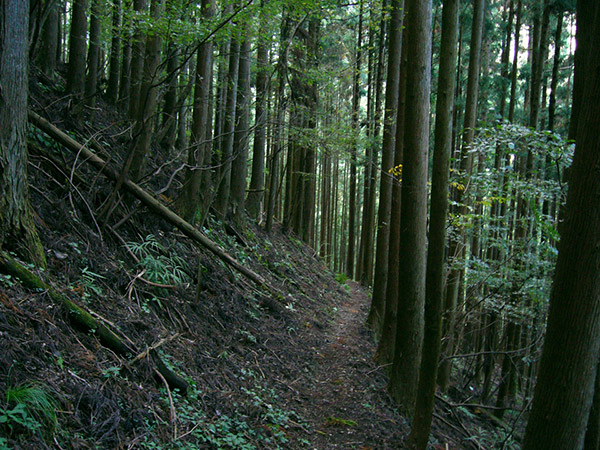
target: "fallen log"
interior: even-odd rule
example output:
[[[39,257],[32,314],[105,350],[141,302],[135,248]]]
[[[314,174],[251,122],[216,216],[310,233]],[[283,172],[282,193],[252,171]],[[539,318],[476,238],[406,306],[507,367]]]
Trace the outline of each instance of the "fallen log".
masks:
[[[208,250],[224,262],[258,285],[264,287],[277,297],[278,291],[268,284],[266,280],[258,274],[246,267],[226,252],[192,225],[179,216],[138,185],[129,180],[123,181],[123,187],[137,198],[152,211],[162,217],[181,231],[195,242]],[[70,150],[83,156],[84,159],[113,181],[117,181],[120,177],[117,172],[108,167],[107,163],[83,145],[79,143],[45,119],[29,110],[29,119],[31,123]]]
[[[0,271],[18,279],[25,287],[45,291],[50,298],[65,309],[71,322],[77,327],[96,335],[102,344],[120,356],[131,357],[139,352],[129,339],[123,339],[102,322],[93,317],[89,312],[46,283],[35,274],[5,252],[0,250]],[[172,389],[178,388],[184,395],[187,390],[189,384],[181,377],[168,368],[161,359],[157,352],[153,351],[151,355],[155,368],[164,378]]]

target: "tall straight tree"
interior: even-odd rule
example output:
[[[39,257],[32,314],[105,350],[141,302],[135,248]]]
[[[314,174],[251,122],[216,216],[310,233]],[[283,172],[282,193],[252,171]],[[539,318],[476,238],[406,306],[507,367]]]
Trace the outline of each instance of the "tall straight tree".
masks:
[[[444,258],[449,187],[449,167],[452,145],[452,124],[456,70],[459,0],[445,0],[442,13],[442,28],[437,96],[431,194],[431,207],[426,277],[425,318],[425,329],[423,345],[423,353],[420,370],[415,414],[408,442],[416,449],[426,450],[432,419],[442,332],[441,320],[444,286]]]
[[[381,169],[379,207],[377,221],[376,259],[372,301],[368,317],[368,324],[374,331],[376,335],[380,334],[385,308],[385,297],[387,281],[388,260],[389,224],[391,211],[392,175],[388,172],[392,169],[394,158],[394,151],[398,102],[398,90],[402,42],[402,31],[404,0],[392,0],[390,26],[388,68],[386,86]]]
[[[346,273],[350,278],[354,278],[355,249],[356,209],[357,200],[356,197],[356,184],[357,160],[359,133],[359,124],[360,102],[361,97],[360,88],[360,78],[362,58],[362,39],[363,17],[363,0],[360,0],[359,16],[355,56],[355,62],[353,78],[352,122],[353,139],[350,164],[350,178],[348,218],[349,227],[348,230],[348,249],[346,263]]]
[[[144,30],[142,29],[143,17],[147,10],[148,6],[148,0],[133,0],[133,7],[135,12],[133,21],[134,31],[131,44],[131,58],[129,74],[128,111],[129,118],[133,120],[137,117],[137,109],[140,102],[140,93],[142,81],[142,76],[144,68],[145,52],[145,46],[146,42]]]
[[[561,40],[563,25],[564,11],[560,10],[557,13],[557,22],[555,31],[553,64],[548,110],[548,130],[553,131],[555,123],[556,103],[556,94],[558,83],[560,63],[561,61]]]
[[[88,48],[88,54],[87,61],[88,71],[85,83],[85,104],[93,108],[96,103],[96,98],[98,83],[98,77],[100,53],[101,25],[101,17],[103,6],[101,0],[92,0],[91,7],[90,30],[90,40]]]
[[[196,71],[194,82],[193,109],[191,128],[191,143],[189,147],[184,185],[181,195],[178,200],[178,208],[184,218],[192,223],[196,217],[197,212],[201,223],[208,208],[208,198],[201,198],[209,189],[202,189],[202,183],[205,182],[205,188],[209,183],[210,177],[205,167],[210,161],[209,146],[207,135],[212,131],[210,125],[210,94],[212,73],[213,51],[213,42],[209,40],[204,42],[198,47]],[[202,15],[207,21],[214,15],[215,9],[214,0],[202,0]]]
[[[217,194],[215,200],[214,206],[216,210],[221,217],[225,216],[229,202],[231,183],[231,169],[233,150],[236,106],[237,96],[240,44],[237,36],[233,36],[230,41],[229,64],[226,79],[226,90],[224,108],[222,112],[223,120],[223,137],[219,140],[220,162],[218,170],[218,175]]]
[[[281,27],[279,47],[279,58],[277,64],[277,90],[276,101],[277,101],[273,141],[273,148],[270,157],[269,173],[270,171],[269,187],[266,210],[266,220],[265,229],[269,234],[272,230],[276,207],[277,198],[279,187],[278,177],[280,156],[283,146],[283,127],[286,108],[285,95],[285,86],[288,70],[288,40],[290,32],[290,25],[285,10],[281,22]]]
[[[530,102],[530,107],[529,126],[535,129],[538,125],[541,105],[540,104],[540,99],[542,84],[542,78],[547,49],[547,39],[549,24],[550,8],[550,4],[549,0],[544,0],[543,5],[537,4],[534,14],[534,47],[532,50],[531,87],[530,92],[531,97]]]
[[[484,23],[485,0],[474,0],[472,30],[470,43],[467,88],[460,166],[460,172],[465,181],[464,186],[468,187],[468,180],[473,170],[473,154],[471,146],[474,139],[477,120],[477,111],[480,75],[482,38]],[[455,342],[456,330],[454,326],[454,321],[462,275],[460,264],[464,257],[466,236],[462,228],[449,244],[449,255],[453,258],[455,263],[448,276],[446,291],[444,330],[448,338],[444,349],[447,357],[452,352]],[[441,365],[439,372],[439,383],[442,390],[447,391],[452,364],[450,359],[446,359]],[[462,204],[465,197],[465,189],[454,188],[454,198],[458,214],[467,215],[468,207]]]
[[[44,267],[45,263],[44,252],[34,224],[33,213],[29,200],[29,193],[27,177],[27,118],[29,2],[21,0],[5,0],[0,3],[0,145],[0,249],[16,250],[21,256],[35,264]]]
[[[121,25],[122,21],[121,0],[113,0],[112,5],[112,17],[110,58],[109,67],[108,83],[106,92],[106,96],[109,103],[115,104],[117,100],[119,88],[120,65],[121,53]]]
[[[48,9],[47,17],[44,22],[42,30],[42,37],[41,48],[37,58],[38,63],[41,69],[49,78],[53,78],[57,66],[58,46],[58,2],[51,0],[46,6]]]
[[[69,60],[67,72],[67,92],[73,95],[76,99],[81,100],[84,92],[87,40],[86,36],[87,32],[87,18],[88,0],[74,0],[72,6],[72,14],[69,41]]]
[[[410,413],[414,412],[423,339],[425,288],[427,225],[427,190],[431,73],[432,37],[432,0],[412,0],[408,2],[407,35],[408,67],[406,93],[406,111],[411,112],[405,115],[403,181],[401,205],[400,272],[395,354],[390,381],[390,390],[394,398]]]
[[[518,67],[519,49],[522,15],[522,0],[517,0],[516,18],[514,34],[513,57],[510,81],[510,96],[508,117],[508,121],[512,123],[514,120],[514,116],[517,98],[516,91],[517,93],[517,81]]]
[[[250,92],[251,42],[250,34],[248,31],[240,48],[239,65],[238,86],[236,108],[236,122],[234,136],[231,176],[231,187],[228,216],[237,224],[241,224],[243,215],[245,208],[245,199],[248,153],[249,129],[249,119],[251,91]]]
[[[134,130],[134,134],[137,138],[132,149],[131,166],[129,169],[129,175],[133,181],[138,181],[142,175],[147,155],[150,148],[153,128],[153,117],[156,109],[160,59],[161,55],[162,41],[161,35],[157,29],[148,34],[146,42],[142,85],[140,89],[140,97],[138,100],[137,115]],[[163,6],[163,0],[151,0],[151,16],[156,21],[161,17]]]
[[[257,62],[256,85],[255,128],[254,134],[252,164],[251,177],[248,195],[246,201],[246,208],[251,217],[255,219],[259,216],[264,195],[264,173],[267,119],[267,103],[269,83],[268,75],[269,65],[269,47],[267,35],[268,26],[269,22],[265,10],[268,0],[263,0],[261,5],[260,20],[260,27],[257,39]]]
[[[600,210],[597,199],[600,194],[600,179],[597,172],[600,162],[600,142],[597,138],[600,128],[600,55],[597,50],[600,46],[600,8],[595,0],[579,0],[578,5],[578,24],[582,9],[593,12],[593,27],[584,29],[591,34],[582,37],[588,40],[589,48],[579,61],[584,60],[582,79],[584,83],[581,93],[586,100],[580,104],[576,136],[576,147],[571,173],[563,226],[550,301],[546,334],[532,408],[526,431],[524,450],[555,448],[569,450],[582,449],[591,404],[600,346]],[[576,63],[575,72],[583,69]]]
[[[384,315],[380,338],[376,354],[376,361],[381,365],[392,363],[394,358],[395,341],[397,325],[397,317],[399,280],[400,236],[401,224],[402,168],[404,148],[404,140],[406,105],[406,94],[408,46],[402,44],[402,53],[399,86],[399,93],[397,113],[397,121],[395,142],[393,179],[389,233],[388,258],[388,274],[386,287]],[[408,27],[403,28],[403,43],[406,42]]]

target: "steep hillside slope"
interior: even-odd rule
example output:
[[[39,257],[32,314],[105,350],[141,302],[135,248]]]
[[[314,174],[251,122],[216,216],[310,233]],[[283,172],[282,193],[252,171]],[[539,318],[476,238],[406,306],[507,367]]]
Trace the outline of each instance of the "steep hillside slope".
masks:
[[[114,188],[106,178],[33,126],[30,141],[30,179],[37,223],[48,258],[47,271],[24,265],[45,284],[33,289],[4,268],[0,271],[0,448],[119,449],[386,449],[399,448],[409,428],[387,395],[384,369],[373,364],[374,343],[364,325],[369,303],[368,293],[356,284],[337,279],[315,255],[313,250],[279,229],[269,235],[251,222],[239,230],[210,219],[202,231],[225,251],[266,280],[270,290],[251,282],[126,194],[118,192],[119,203],[105,224],[99,214]],[[105,106],[81,123],[70,120],[67,100],[33,82],[33,109],[119,167],[128,146],[127,130],[119,126],[118,113]],[[155,152],[154,176],[145,186],[167,205],[175,160],[157,164],[165,155]],[[449,421],[435,432],[437,441],[469,447],[470,434]],[[83,327],[59,295],[91,313],[93,324]],[[99,338],[99,328],[110,328],[127,350],[118,352]],[[176,389],[168,374],[177,376],[186,392]]]

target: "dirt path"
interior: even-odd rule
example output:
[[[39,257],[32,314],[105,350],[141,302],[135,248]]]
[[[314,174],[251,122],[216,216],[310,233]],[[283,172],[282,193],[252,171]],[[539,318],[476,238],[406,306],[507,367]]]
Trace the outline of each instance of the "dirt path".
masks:
[[[391,408],[391,400],[387,394],[383,369],[375,366],[373,362],[374,346],[371,336],[364,325],[370,302],[365,290],[356,283],[349,282],[349,293],[339,296],[340,300],[327,327],[322,331],[321,344],[315,351],[315,356],[305,367],[310,373],[297,388],[302,400],[301,408],[318,436],[310,441],[318,443],[318,449],[398,449],[406,427],[401,417]]]

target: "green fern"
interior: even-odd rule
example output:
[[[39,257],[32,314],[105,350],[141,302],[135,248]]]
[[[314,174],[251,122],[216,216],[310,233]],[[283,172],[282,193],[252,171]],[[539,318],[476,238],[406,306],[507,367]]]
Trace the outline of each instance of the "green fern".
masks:
[[[131,252],[135,254],[139,259],[139,267],[145,271],[144,276],[150,281],[161,284],[171,284],[182,285],[189,281],[189,277],[184,269],[186,262],[180,257],[176,255],[167,255],[168,252],[153,234],[149,234],[140,242],[128,242],[127,246]]]

